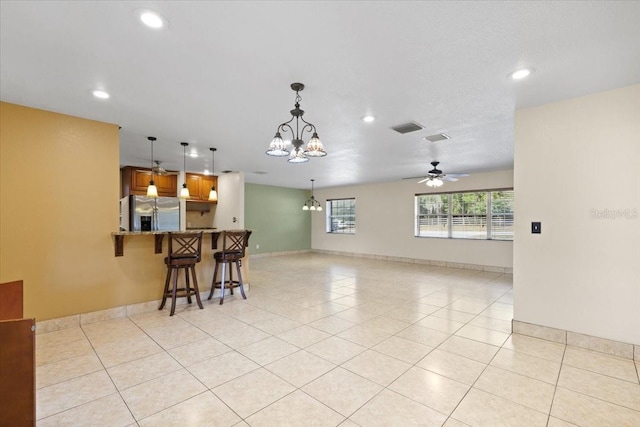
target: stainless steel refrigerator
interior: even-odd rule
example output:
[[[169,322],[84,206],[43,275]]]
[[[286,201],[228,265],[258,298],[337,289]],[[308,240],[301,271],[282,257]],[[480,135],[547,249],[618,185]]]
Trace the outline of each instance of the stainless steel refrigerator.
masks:
[[[124,231],[178,231],[180,228],[180,217],[179,198],[175,197],[165,197],[151,198],[144,196],[137,196],[131,195],[120,200],[120,228]]]

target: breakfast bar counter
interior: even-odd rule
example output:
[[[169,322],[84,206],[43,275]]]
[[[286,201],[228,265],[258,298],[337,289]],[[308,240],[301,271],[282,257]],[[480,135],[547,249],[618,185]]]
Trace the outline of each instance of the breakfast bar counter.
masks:
[[[218,229],[204,228],[202,229],[191,229],[184,231],[141,231],[137,232],[127,231],[111,232],[114,241],[115,251],[115,257],[121,257],[123,266],[132,265],[125,258],[132,258],[139,261],[134,262],[135,268],[128,268],[126,274],[132,277],[138,277],[140,282],[149,283],[152,287],[154,282],[162,283],[166,269],[165,265],[162,261],[167,254],[162,255],[168,248],[166,236],[172,233],[196,234],[201,232],[203,236],[202,251],[202,262],[197,263],[196,270],[198,282],[202,283],[201,290],[207,289],[210,285],[214,271],[214,252],[222,250],[222,235],[224,230]],[[243,280],[247,286],[249,282],[249,251],[247,246],[245,254],[240,264]],[[124,240],[129,240],[127,254],[124,253]],[[252,231],[248,229],[249,235],[245,244],[248,246],[248,241]],[[158,261],[154,261],[156,256],[161,257]],[[218,281],[221,272],[217,271]]]
[[[155,253],[158,254],[162,253],[162,245],[164,237],[171,232],[167,231],[121,231],[117,232],[113,232],[115,255],[117,257],[124,255],[124,240],[125,236],[154,236],[155,244]],[[211,249],[217,249],[217,242],[219,235],[223,232],[220,230],[208,228],[206,229],[191,229],[184,231],[174,231],[174,233],[180,233],[195,234],[201,232],[205,235],[211,235]]]

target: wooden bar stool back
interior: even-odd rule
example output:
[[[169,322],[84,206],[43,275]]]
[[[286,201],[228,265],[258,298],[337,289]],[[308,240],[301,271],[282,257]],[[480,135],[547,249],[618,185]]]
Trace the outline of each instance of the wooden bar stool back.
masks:
[[[173,316],[175,312],[176,298],[186,296],[188,303],[192,303],[191,296],[195,295],[197,303],[200,309],[204,309],[200,297],[195,269],[195,265],[201,260],[202,232],[196,233],[174,233],[170,232],[168,235],[168,255],[164,260],[167,267],[167,272],[162,300],[159,310],[164,308],[167,298],[171,298],[171,307],[170,316]],[[178,288],[178,274],[181,269],[185,271],[185,286]],[[171,288],[168,287],[173,274],[173,283]],[[192,285],[190,282],[190,273],[193,281]]]
[[[215,264],[211,290],[208,299],[212,299],[215,289],[220,289],[220,304],[223,304],[226,287],[232,296],[234,293],[234,288],[239,287],[243,299],[246,299],[243,284],[241,269],[242,258],[245,256],[245,250],[250,232],[246,230],[226,230],[222,232],[222,251],[214,253]],[[237,272],[237,280],[233,280],[233,266],[234,264]],[[218,274],[218,269],[221,264],[221,268],[220,281],[217,280]]]

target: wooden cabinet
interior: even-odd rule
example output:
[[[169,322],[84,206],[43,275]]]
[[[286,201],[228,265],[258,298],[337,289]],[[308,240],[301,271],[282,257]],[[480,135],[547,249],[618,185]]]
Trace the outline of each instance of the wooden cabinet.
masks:
[[[0,284],[0,338],[2,343],[0,347],[0,397],[0,412],[2,416],[2,425],[21,426],[36,426],[35,371],[35,319],[23,319],[23,281]]]
[[[186,175],[186,181],[190,196],[190,201],[199,201],[208,202],[208,198],[212,186],[215,186],[217,191],[217,177],[213,176],[188,173]],[[216,202],[209,202],[210,203],[218,203]]]
[[[148,186],[151,179],[151,169],[129,166],[121,168],[121,179],[122,197],[130,195],[146,195]],[[162,197],[175,197],[178,195],[177,182],[177,176],[173,174],[165,175],[157,175],[153,174],[153,179],[158,191],[158,195]]]

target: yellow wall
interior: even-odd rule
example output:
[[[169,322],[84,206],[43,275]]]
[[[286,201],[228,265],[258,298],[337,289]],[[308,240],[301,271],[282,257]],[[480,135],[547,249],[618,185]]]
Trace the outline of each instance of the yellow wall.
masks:
[[[0,102],[0,282],[24,280],[24,317],[35,317],[38,321],[159,299],[162,293],[165,271],[162,254],[153,254],[153,236],[125,237],[123,257],[114,257],[112,232],[118,230],[119,166],[119,126]],[[204,265],[199,272],[200,289],[208,289],[212,266]],[[203,261],[211,257],[209,250],[203,253]],[[203,247],[210,248],[209,239],[205,238]]]

